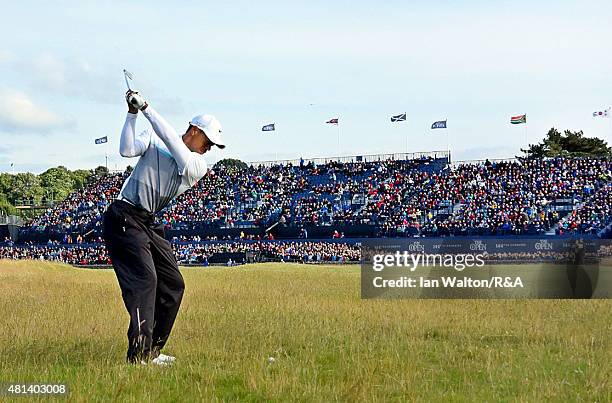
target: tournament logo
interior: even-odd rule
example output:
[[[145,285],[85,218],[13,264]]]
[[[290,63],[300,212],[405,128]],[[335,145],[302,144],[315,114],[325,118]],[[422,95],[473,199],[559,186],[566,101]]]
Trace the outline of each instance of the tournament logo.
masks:
[[[423,244],[420,243],[422,242],[416,241],[409,244],[408,245],[408,251],[413,252],[424,252],[425,248]]]
[[[535,243],[535,248],[537,251],[546,250],[552,250],[553,248],[553,244],[549,241],[545,239],[542,239]]]
[[[486,251],[487,249],[487,245],[481,240],[475,240],[474,242],[470,244],[470,247],[469,247],[471,251]]]

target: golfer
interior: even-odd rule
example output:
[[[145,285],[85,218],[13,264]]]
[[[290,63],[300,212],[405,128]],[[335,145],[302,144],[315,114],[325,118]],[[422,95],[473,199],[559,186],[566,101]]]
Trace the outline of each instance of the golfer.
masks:
[[[211,115],[198,115],[190,121],[186,133],[181,136],[136,92],[130,90],[126,94],[128,112],[121,135],[120,144],[120,154],[125,157],[140,157],[133,171],[123,185],[118,197],[105,212],[103,234],[122,293],[123,300],[130,317],[127,358],[128,362],[145,364],[149,362],[160,365],[168,365],[175,361],[174,357],[159,353],[167,341],[176,318],[184,290],[184,282],[170,244],[164,237],[163,225],[157,225],[154,221],[155,214],[168,205],[170,201],[197,183],[207,173],[207,164],[202,156],[214,145],[225,148],[219,121]],[[135,135],[135,123],[139,109],[153,127],[139,134]]]

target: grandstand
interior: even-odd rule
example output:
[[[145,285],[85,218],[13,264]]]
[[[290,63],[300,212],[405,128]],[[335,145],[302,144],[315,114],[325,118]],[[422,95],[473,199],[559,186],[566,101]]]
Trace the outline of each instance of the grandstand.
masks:
[[[269,161],[254,163],[244,169],[229,169],[219,164],[195,186],[177,198],[165,209],[158,213],[158,218],[166,226],[168,238],[176,242],[179,261],[200,263],[210,259],[214,248],[184,246],[217,241],[260,241],[264,239],[284,240],[295,247],[297,239],[326,240],[339,237],[347,246],[319,260],[351,261],[354,239],[370,237],[516,236],[607,236],[610,231],[612,183],[611,162],[605,159],[585,158],[566,158],[451,162],[449,152],[374,155],[306,160]],[[128,172],[110,173],[88,184],[23,226],[16,241],[18,245],[28,244],[31,251],[37,243],[43,250],[32,252],[34,256],[66,256],[63,246],[92,244],[91,259],[79,259],[84,253],[78,252],[74,261],[103,263],[108,259],[97,249],[100,242],[102,217],[106,208],[116,197]],[[303,257],[309,253],[288,251],[285,244],[268,258],[293,256],[294,260],[317,260]],[[240,253],[262,252],[262,247],[240,249]],[[270,234],[265,230],[275,224]]]

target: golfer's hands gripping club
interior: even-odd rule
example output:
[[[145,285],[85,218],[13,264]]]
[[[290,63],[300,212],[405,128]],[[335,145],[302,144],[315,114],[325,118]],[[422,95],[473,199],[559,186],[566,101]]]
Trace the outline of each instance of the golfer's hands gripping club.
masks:
[[[129,89],[126,93],[126,100],[128,105],[128,109],[130,113],[136,113],[140,110],[145,110],[148,105],[142,96],[137,92]]]

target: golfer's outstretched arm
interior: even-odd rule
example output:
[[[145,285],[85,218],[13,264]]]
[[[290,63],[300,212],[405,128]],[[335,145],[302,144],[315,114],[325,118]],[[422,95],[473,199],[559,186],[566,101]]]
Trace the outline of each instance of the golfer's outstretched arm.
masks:
[[[171,125],[162,117],[149,105],[142,111],[142,112],[152,125],[154,131],[162,140],[170,152],[177,163],[179,174],[183,175],[191,157],[192,157],[192,153]]]
[[[132,157],[141,156],[148,148],[150,140],[150,136],[148,131],[144,131],[140,136],[136,136],[135,131],[135,122],[138,114],[128,112],[126,118],[122,131],[120,139],[120,154],[124,157]]]

